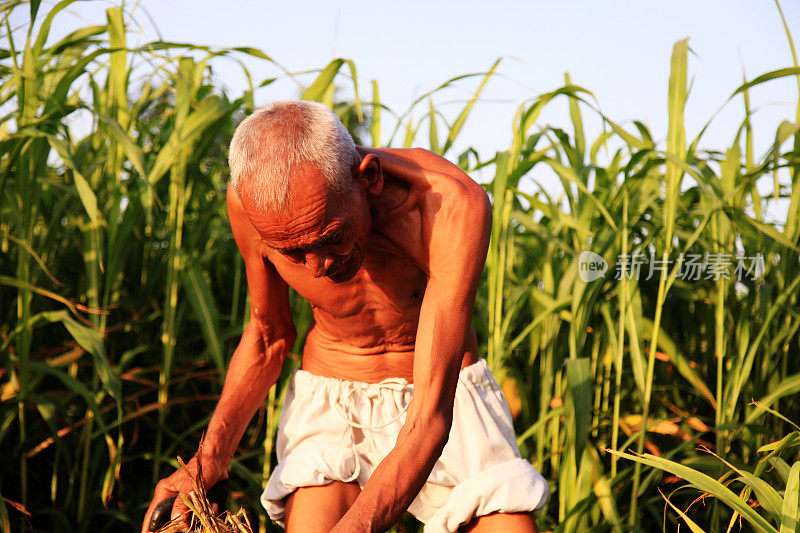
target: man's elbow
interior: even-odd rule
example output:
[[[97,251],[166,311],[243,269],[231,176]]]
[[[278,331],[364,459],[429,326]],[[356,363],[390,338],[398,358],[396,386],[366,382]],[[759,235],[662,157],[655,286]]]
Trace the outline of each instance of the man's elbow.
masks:
[[[272,366],[281,367],[286,356],[297,338],[297,334],[293,326],[277,327],[273,324],[257,319],[251,318],[242,337],[242,343],[244,343],[259,356],[260,362]]]
[[[452,409],[436,409],[418,417],[408,425],[407,435],[416,437],[415,441],[423,448],[431,450],[437,458],[448,441],[453,418]]]
[[[433,435],[435,436],[437,444],[440,450],[444,447],[448,440],[453,421],[452,408],[449,413],[441,413],[437,416],[435,416],[431,425]]]

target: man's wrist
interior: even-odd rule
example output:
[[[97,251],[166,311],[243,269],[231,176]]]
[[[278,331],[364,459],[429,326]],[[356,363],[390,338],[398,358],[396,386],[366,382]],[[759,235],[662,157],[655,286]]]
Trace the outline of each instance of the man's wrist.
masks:
[[[203,461],[204,464],[210,463],[227,468],[231,461],[233,456],[233,450],[229,449],[231,447],[225,445],[218,439],[215,436],[207,434],[203,439],[198,451],[198,459]]]

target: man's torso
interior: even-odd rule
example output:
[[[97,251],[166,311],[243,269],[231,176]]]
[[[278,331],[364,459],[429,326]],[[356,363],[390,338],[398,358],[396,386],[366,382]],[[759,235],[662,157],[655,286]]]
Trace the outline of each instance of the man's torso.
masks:
[[[387,174],[385,202],[376,207],[362,267],[352,279],[343,283],[334,283],[324,277],[314,277],[304,265],[293,261],[265,245],[261,246],[262,259],[272,264],[282,279],[311,305],[313,322],[306,338],[302,356],[302,368],[314,374],[354,381],[377,382],[389,377],[402,377],[412,382],[414,349],[420,310],[428,279],[426,235],[432,216],[457,188],[447,181],[455,179],[439,175],[429,183],[410,185]],[[475,333],[471,328],[461,367],[466,367],[477,360],[477,343]]]

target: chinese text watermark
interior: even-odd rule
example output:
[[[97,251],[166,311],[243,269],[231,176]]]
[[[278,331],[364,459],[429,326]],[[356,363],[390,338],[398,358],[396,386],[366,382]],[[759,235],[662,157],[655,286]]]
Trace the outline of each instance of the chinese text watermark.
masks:
[[[619,254],[614,268],[613,278],[617,280],[624,279],[648,280],[659,277],[662,272],[669,274],[677,264],[676,278],[687,281],[708,280],[736,280],[741,282],[746,279],[756,280],[762,276],[765,270],[764,254],[758,253],[752,256],[717,253],[682,253],[676,258],[665,259],[652,253]],[[579,257],[578,266],[580,279],[587,283],[605,276],[609,266],[605,258],[591,251],[582,251]]]

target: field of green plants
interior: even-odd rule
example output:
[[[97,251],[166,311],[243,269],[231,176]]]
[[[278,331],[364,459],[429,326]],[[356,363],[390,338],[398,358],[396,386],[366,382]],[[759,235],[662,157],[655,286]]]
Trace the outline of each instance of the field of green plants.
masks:
[[[564,85],[521,104],[511,125],[513,141],[487,160],[471,149],[458,154],[452,148],[486,84],[503,66],[449,80],[401,112],[382,105],[378,82],[363,83],[352,61],[337,59],[304,77],[285,70],[264,51],[250,48],[222,49],[160,41],[132,48],[126,14],[121,8],[108,8],[106,21],[65,35],[48,35],[52,20],[74,0],[64,0],[46,12],[37,12],[39,2],[3,2],[0,11],[0,464],[0,522],[4,531],[137,531],[157,480],[193,454],[220,391],[226,366],[249,316],[244,266],[231,235],[226,212],[227,147],[236,124],[254,109],[254,91],[274,82],[242,67],[251,87],[240,95],[224,91],[210,73],[214,61],[259,60],[266,71],[297,81],[298,97],[329,104],[363,145],[424,146],[458,163],[465,171],[493,177],[485,186],[494,203],[492,240],[474,318],[484,354],[509,398],[521,451],[549,480],[552,496],[538,523],[542,531],[722,531],[797,532],[800,467],[800,102],[766,133],[775,140],[765,153],[755,153],[750,90],[784,76],[800,81],[800,68],[788,28],[784,25],[794,63],[731,86],[728,104],[740,110],[740,128],[730,132],[730,145],[706,147],[702,132],[687,132],[684,125],[689,45],[686,40],[674,44],[667,95],[669,131],[653,132],[638,121],[623,124],[601,115],[590,91],[565,78]],[[275,459],[272,448],[286,377],[300,362],[294,355],[243,439],[231,469],[231,508],[244,507],[260,531],[280,531],[266,517],[257,500]],[[455,114],[435,106],[433,97],[455,84],[478,88]],[[542,124],[540,113],[554,102],[569,102],[566,130]],[[292,351],[300,354],[311,315],[307,304],[291,295],[299,337]],[[551,196],[531,179],[542,168],[559,177],[560,195]],[[36,30],[11,28],[10,14],[15,11],[37,19]],[[587,281],[586,251],[595,252],[593,265],[609,264],[598,279]],[[584,134],[584,116],[601,119],[604,133],[592,139]],[[419,524],[407,515],[395,531],[419,531]]]

